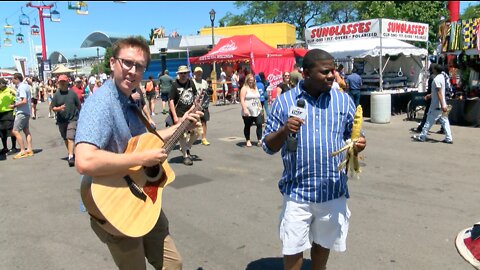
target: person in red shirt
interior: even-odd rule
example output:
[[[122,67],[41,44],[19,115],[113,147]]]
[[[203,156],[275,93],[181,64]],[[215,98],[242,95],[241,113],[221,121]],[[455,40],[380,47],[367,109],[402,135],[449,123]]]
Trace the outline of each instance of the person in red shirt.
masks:
[[[76,93],[81,104],[85,103],[84,102],[85,93],[85,89],[84,87],[81,79],[77,77],[75,80],[75,85],[70,89],[72,90]]]

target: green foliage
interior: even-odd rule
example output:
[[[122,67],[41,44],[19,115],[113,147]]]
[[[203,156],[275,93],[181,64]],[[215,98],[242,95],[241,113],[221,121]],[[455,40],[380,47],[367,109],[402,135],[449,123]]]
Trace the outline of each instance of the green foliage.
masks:
[[[149,40],[148,44],[150,45],[154,45],[154,40],[153,42],[154,38],[154,33],[155,29],[153,28],[151,28],[149,36]]]
[[[475,18],[480,18],[480,4],[476,4],[478,5],[470,5],[466,8],[464,12],[460,17],[463,21],[464,20]]]
[[[106,74],[110,74],[111,73],[110,64],[110,58],[113,57],[113,48],[111,47],[107,47],[109,48],[106,48],[104,59],[102,65],[102,67],[104,71]]]
[[[343,23],[361,20],[380,18],[385,18],[415,22],[425,23],[429,25],[429,40],[431,45],[429,45],[429,51],[433,51],[433,46],[437,44],[436,37],[441,16],[448,18],[448,11],[446,8],[447,1],[235,1],[235,7],[245,9],[242,14],[236,15],[229,12],[219,20],[219,25],[228,26],[267,23],[284,22],[292,24],[296,27],[298,38],[303,38],[305,28],[315,25],[319,25],[327,23]],[[480,5],[468,7],[465,13],[465,17],[480,17]],[[425,43],[417,43],[416,46],[425,47]]]
[[[105,68],[104,63],[97,63],[93,65],[92,64],[92,68],[91,73],[95,74],[99,74],[105,72]]]
[[[348,22],[355,21],[357,20],[358,14],[357,9],[356,11],[354,2],[350,1],[335,1],[330,3],[329,4],[328,11],[328,15],[332,18],[334,22],[340,23],[344,23]]]
[[[286,22],[296,26],[297,30],[297,36],[302,39],[304,31],[308,24],[315,23],[318,18],[322,17],[326,18],[329,16],[326,8],[330,2],[322,1],[235,1],[235,6],[238,8],[246,7],[245,11],[240,15],[236,15],[229,13],[219,20],[220,25],[232,26],[236,25],[259,24],[282,22]],[[341,1],[346,3],[346,1]]]
[[[446,1],[371,1],[369,2],[356,2],[355,7],[358,11],[359,19],[363,20],[367,19],[382,18],[424,23],[429,25],[429,51],[432,52],[437,43],[437,34],[438,28],[441,22],[441,16],[448,17],[448,11],[446,8]],[[419,47],[425,47],[424,42],[413,42],[413,44]]]

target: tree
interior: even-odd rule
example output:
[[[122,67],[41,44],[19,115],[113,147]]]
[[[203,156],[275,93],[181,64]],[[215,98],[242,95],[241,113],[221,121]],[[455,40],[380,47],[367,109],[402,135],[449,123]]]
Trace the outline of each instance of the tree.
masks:
[[[464,12],[460,17],[463,21],[464,20],[475,18],[480,18],[480,4],[479,4],[471,6],[470,4],[467,8],[466,8]]]
[[[246,7],[245,11],[240,15],[235,15],[229,12],[229,13],[219,20],[220,25],[232,26],[237,25],[258,24],[282,22],[286,22],[296,26],[297,32],[297,37],[303,38],[304,30],[308,24],[317,22],[318,17],[327,18],[328,11],[327,8],[329,4],[334,2],[320,1],[236,1],[234,5],[238,8]],[[346,1],[340,1],[346,3]]]
[[[113,51],[112,47],[107,47],[105,53],[103,63],[103,67],[104,71],[106,74],[110,74],[111,73],[110,64],[110,58],[113,57]]]
[[[303,39],[305,29],[310,26],[331,23],[343,23],[361,20],[380,18],[385,18],[424,23],[429,24],[429,38],[430,44],[436,44],[436,35],[441,16],[448,17],[448,12],[446,8],[447,1],[338,1],[236,1],[234,5],[238,8],[245,8],[244,12],[240,15],[235,15],[230,12],[219,21],[221,25],[229,26],[250,24],[284,22],[289,23],[295,26],[297,31],[297,37]],[[473,14],[478,14],[478,5],[471,8],[477,12],[468,11]],[[424,44],[418,44],[419,46],[424,47]],[[431,45],[429,50],[434,50]]]

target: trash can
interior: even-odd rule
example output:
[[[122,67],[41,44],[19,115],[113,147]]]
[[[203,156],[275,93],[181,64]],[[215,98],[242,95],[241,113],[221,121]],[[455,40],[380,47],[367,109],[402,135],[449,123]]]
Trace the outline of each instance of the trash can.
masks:
[[[372,123],[380,123],[378,124],[390,123],[391,117],[391,94],[382,92],[371,92],[371,111],[370,115]]]

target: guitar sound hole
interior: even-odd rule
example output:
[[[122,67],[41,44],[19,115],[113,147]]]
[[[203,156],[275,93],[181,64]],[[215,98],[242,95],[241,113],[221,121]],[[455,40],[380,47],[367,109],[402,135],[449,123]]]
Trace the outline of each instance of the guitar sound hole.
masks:
[[[154,165],[156,166],[148,167],[144,167],[144,170],[146,175],[151,178],[154,178],[158,176],[160,172],[160,165]]]

